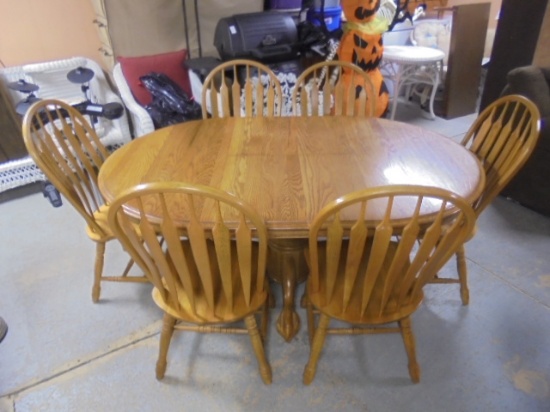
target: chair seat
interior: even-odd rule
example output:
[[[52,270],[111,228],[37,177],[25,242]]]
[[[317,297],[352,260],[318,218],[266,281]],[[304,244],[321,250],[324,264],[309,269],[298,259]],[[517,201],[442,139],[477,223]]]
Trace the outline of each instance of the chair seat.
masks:
[[[92,225],[88,224],[86,228],[86,232],[89,238],[94,241],[98,241],[105,242],[114,238],[112,231],[107,221],[108,217],[109,205],[102,205],[98,210],[93,213],[95,221],[102,233],[98,230],[95,229]]]

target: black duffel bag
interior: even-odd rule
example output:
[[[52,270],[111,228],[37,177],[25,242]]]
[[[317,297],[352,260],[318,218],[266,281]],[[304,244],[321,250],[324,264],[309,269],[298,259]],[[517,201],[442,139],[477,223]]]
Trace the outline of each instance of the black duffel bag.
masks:
[[[152,102],[144,107],[151,117],[156,129],[190,120],[199,119],[202,117],[200,105],[165,74],[152,72],[139,78],[142,83],[152,95]]]

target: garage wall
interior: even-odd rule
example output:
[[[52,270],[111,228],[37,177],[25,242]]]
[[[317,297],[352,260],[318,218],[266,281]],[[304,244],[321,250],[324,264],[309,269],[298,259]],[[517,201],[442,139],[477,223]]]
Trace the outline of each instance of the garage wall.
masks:
[[[0,0],[0,59],[5,66],[17,66],[22,64],[52,60],[76,56],[84,56],[99,62],[101,58],[99,51],[96,28],[92,22],[94,14],[90,0]]]
[[[115,54],[131,56],[180,49],[185,46],[181,0],[0,0],[0,60],[4,66],[15,66],[29,63],[52,60],[76,56],[88,57],[100,63],[105,69],[109,68],[102,55],[105,48],[98,34],[97,25],[97,15],[93,6],[103,2],[109,22],[109,29]],[[201,41],[206,55],[216,53],[212,45],[215,25],[220,17],[245,12],[263,10],[265,0],[198,0],[201,26]],[[196,56],[198,52],[197,35],[195,30],[193,1],[187,0],[187,5],[191,51]]]
[[[79,55],[93,59],[107,68],[98,49],[101,47],[96,25],[92,22],[96,17],[92,4],[91,0],[0,0],[0,60],[6,67],[35,62],[59,59]],[[240,12],[243,3],[259,9],[263,7],[264,0],[240,0],[242,3],[225,0],[198,0],[201,15],[209,17],[208,21],[201,22],[202,43],[206,54],[211,54],[214,27],[220,16],[226,16]],[[153,10],[148,16],[152,18],[155,9],[152,5],[172,0],[111,0],[106,2],[108,12],[115,19],[126,15],[126,10],[134,10],[138,5]],[[138,20],[125,19],[127,23],[109,29],[115,31],[116,42],[121,40],[127,44],[114,45],[127,55],[134,54],[131,42],[138,42],[139,36],[120,36],[117,31],[132,33],[132,26],[139,28]],[[486,0],[492,2],[489,26],[496,25],[495,18],[500,7],[501,0]],[[173,36],[182,46],[184,39],[177,28],[171,29],[169,24],[160,25],[160,30],[173,30]],[[477,2],[481,0],[448,0],[448,6]],[[163,33],[154,31],[152,36],[147,35],[150,40]],[[181,15],[169,15],[172,20],[179,21]],[[189,13],[193,15],[192,1],[186,1],[190,6]],[[196,43],[196,34],[192,30],[191,41]],[[191,51],[196,54],[198,48],[194,46]],[[117,3],[125,7],[117,7]]]

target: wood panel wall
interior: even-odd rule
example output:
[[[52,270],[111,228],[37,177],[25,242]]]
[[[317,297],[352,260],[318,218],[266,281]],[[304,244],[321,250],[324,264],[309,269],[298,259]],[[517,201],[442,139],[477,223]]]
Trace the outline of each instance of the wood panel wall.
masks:
[[[546,67],[550,67],[550,2],[547,3],[545,15],[543,20],[534,56],[533,63],[535,65]]]
[[[490,61],[480,106],[480,111],[499,98],[506,83],[507,73],[514,68],[533,64],[536,50],[541,50],[537,56],[540,62],[548,55],[549,44],[539,43],[539,37],[543,42],[548,40],[548,28],[542,26],[548,6],[549,0],[503,0],[501,10],[500,17],[496,32]]]

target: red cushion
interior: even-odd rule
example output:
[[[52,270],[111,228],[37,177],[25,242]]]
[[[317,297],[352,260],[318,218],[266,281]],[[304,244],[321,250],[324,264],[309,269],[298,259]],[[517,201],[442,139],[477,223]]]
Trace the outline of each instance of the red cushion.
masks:
[[[140,77],[151,72],[157,72],[165,74],[173,80],[187,93],[191,96],[191,89],[187,70],[183,65],[188,52],[184,49],[179,51],[147,56],[133,57],[118,57],[122,71],[133,95],[137,102],[144,106],[151,102],[152,98],[149,92],[139,80]]]

